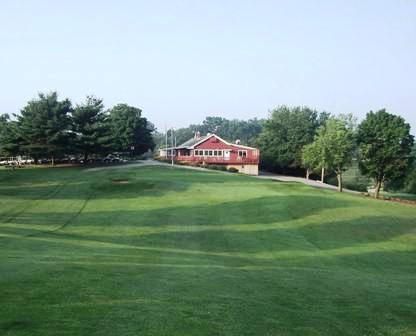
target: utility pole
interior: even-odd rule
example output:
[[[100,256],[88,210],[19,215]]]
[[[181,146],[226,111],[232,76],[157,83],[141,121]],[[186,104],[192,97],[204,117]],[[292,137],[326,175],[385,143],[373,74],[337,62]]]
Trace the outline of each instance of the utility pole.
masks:
[[[165,124],[165,156],[166,160],[168,158],[168,154],[167,150],[168,146],[168,134],[167,127]]]
[[[174,131],[172,127],[171,132],[171,146],[172,144],[171,153],[171,164],[173,167],[174,163]]]

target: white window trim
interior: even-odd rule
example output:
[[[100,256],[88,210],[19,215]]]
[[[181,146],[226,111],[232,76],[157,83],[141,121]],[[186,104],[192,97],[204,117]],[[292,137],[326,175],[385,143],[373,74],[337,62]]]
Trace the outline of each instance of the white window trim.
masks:
[[[247,158],[247,153],[248,155],[247,150],[238,150],[238,157],[245,158]],[[245,156],[239,154],[242,153],[245,152]]]
[[[219,158],[224,157],[224,152],[227,150],[223,149],[195,149],[193,153],[194,156],[201,157],[215,157]],[[214,156],[214,152],[217,152],[216,156],[215,154]],[[211,152],[211,155],[209,155],[209,152]],[[202,151],[202,154],[199,153]]]

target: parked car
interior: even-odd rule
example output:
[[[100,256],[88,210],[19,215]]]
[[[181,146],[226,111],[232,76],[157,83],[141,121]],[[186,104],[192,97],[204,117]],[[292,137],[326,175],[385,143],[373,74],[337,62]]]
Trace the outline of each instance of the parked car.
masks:
[[[25,156],[21,157],[19,161],[22,163],[20,164],[34,164],[34,159],[29,157],[23,157]]]

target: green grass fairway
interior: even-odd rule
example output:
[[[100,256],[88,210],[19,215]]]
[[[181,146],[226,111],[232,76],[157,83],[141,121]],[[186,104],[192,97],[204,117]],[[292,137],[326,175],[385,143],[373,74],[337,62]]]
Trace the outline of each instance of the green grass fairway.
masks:
[[[168,335],[303,335],[352,335],[416,335],[416,206],[375,200],[313,188],[293,183],[283,183],[236,175],[157,167],[89,171],[79,168],[0,170],[0,335],[28,335],[32,336],[63,335]]]

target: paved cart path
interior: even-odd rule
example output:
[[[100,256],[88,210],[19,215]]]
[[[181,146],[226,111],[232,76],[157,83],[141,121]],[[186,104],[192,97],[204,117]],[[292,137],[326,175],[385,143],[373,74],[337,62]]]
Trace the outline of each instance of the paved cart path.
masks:
[[[318,181],[299,177],[289,176],[284,175],[276,174],[260,171],[259,177],[258,175],[257,178],[266,179],[271,179],[286,182],[298,182],[309,185],[313,187],[326,189],[333,190],[337,190],[336,186],[325,183]],[[343,191],[356,194],[360,194],[360,192],[352,190],[346,189],[344,187]]]

